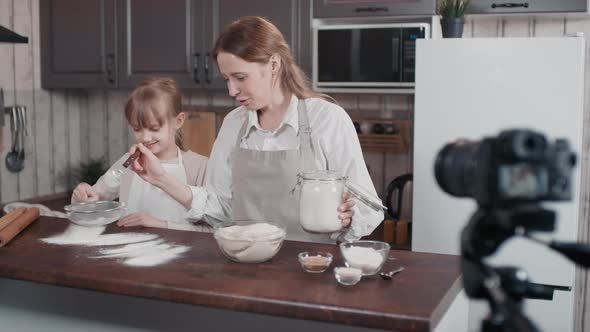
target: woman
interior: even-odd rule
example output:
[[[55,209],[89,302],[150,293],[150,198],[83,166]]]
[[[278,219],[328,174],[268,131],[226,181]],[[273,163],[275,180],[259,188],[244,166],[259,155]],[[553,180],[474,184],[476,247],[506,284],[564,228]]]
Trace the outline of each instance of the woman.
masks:
[[[301,69],[295,64],[289,47],[280,31],[270,22],[260,17],[244,17],[232,23],[219,37],[213,50],[213,56],[227,84],[229,95],[241,104],[226,116],[214,145],[208,166],[205,187],[186,187],[165,174],[145,147],[137,145],[144,155],[133,164],[134,169],[148,181],[157,185],[188,208],[191,218],[204,220],[212,224],[234,220],[267,220],[286,225],[288,239],[319,242],[350,241],[369,234],[383,219],[383,212],[377,212],[363,205],[355,206],[348,193],[343,194],[342,203],[338,209],[343,228],[336,234],[313,234],[303,231],[299,223],[299,196],[290,194],[297,181],[297,174],[311,170],[335,170],[343,172],[350,180],[375,194],[375,190],[368,173],[352,121],[342,108],[325,100],[325,96],[314,93],[309,87],[308,81]]]

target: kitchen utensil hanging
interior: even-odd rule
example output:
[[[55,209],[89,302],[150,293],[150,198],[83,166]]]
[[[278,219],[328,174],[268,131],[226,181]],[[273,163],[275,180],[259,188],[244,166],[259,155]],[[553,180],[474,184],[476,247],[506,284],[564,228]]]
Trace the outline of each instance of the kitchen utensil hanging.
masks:
[[[17,173],[24,169],[24,165],[25,153],[24,149],[26,132],[26,122],[25,107],[14,106],[6,109],[10,112],[11,118],[11,131],[12,143],[11,150],[7,153],[5,161],[6,167],[10,172]]]

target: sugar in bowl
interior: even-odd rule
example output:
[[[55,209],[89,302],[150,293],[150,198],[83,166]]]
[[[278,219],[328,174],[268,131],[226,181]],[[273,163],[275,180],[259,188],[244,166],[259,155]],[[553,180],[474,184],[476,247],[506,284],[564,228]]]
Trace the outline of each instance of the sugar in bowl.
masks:
[[[338,207],[342,204],[342,195],[344,191],[348,191],[361,202],[366,205],[377,211],[387,209],[376,195],[368,192],[360,187],[348,181],[347,177],[343,176],[341,172],[330,170],[323,170],[321,171],[307,172],[298,174],[298,183],[301,187],[300,196],[300,222],[303,229],[308,232],[315,233],[331,233],[339,231],[342,227],[339,217]]]

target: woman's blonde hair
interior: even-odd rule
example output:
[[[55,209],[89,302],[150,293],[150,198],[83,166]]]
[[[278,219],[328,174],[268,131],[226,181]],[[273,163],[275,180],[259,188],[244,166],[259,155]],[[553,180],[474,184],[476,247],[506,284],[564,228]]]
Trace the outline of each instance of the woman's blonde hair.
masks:
[[[181,101],[181,92],[175,80],[167,77],[154,77],[141,82],[131,93],[128,98],[125,107],[125,115],[129,124],[135,125],[144,128],[149,127],[151,119],[155,119],[159,125],[163,125],[165,121],[173,119],[182,112]],[[184,145],[182,132],[180,129],[175,132],[175,144],[182,150],[184,150]]]
[[[314,92],[310,87],[309,79],[295,62],[290,48],[283,35],[277,27],[267,19],[257,16],[245,16],[231,23],[218,37],[212,52],[214,61],[217,61],[217,57],[220,52],[226,52],[237,56],[246,61],[267,64],[273,54],[277,54],[281,57],[282,64],[280,67],[280,81],[281,87],[284,92],[292,93],[301,99],[312,97],[317,97],[331,99],[330,97],[325,95]]]

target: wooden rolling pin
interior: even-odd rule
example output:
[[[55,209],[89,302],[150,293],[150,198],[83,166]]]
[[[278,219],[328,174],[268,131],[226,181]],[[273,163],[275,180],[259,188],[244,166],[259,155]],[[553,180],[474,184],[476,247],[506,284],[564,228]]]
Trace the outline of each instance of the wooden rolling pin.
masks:
[[[11,211],[0,219],[0,231],[2,230],[20,216],[26,211],[26,207],[20,207]]]
[[[38,208],[21,208],[26,210],[16,217],[11,217],[11,219],[0,231],[0,247],[3,247],[30,224],[40,216],[40,212]],[[5,225],[4,220],[0,224]],[[9,214],[4,217],[7,217],[11,214]],[[19,210],[17,209],[11,212]]]

